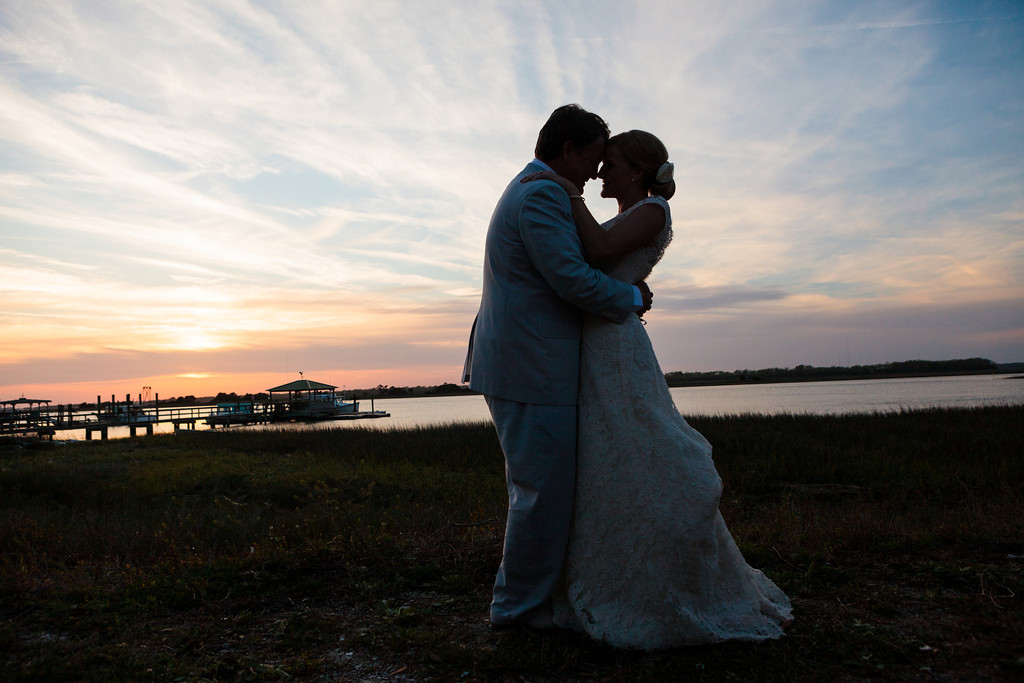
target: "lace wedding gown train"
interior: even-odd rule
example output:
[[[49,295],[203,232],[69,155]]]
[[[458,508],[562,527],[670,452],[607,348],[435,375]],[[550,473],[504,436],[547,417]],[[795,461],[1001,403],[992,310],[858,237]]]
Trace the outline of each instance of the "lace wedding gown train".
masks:
[[[588,315],[582,338],[576,497],[572,534],[561,587],[554,599],[554,622],[619,647],[649,650],[734,639],[757,640],[779,637],[792,612],[789,599],[769,578],[746,563],[724,523],[718,505],[723,485],[712,461],[712,446],[676,410],[648,336],[637,316],[619,325]],[[655,201],[666,209],[666,226],[652,244],[626,256],[611,274],[626,283],[646,279],[672,238],[668,205],[661,197],[651,197],[605,224],[606,229],[641,204]]]

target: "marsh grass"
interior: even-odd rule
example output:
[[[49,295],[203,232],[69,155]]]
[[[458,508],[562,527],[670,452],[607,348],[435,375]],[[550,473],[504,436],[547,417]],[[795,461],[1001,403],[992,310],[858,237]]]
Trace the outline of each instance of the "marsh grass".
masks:
[[[725,486],[721,509],[749,562],[764,569],[794,600],[797,620],[785,639],[760,645],[734,643],[648,654],[614,650],[575,634],[494,634],[486,627],[487,602],[500,551],[506,504],[501,454],[492,427],[482,424],[401,430],[217,431],[68,444],[0,443],[0,641],[7,679],[418,680],[642,680],[1011,678],[1024,672],[1024,477],[1024,406],[843,416],[731,416],[690,420],[711,441]]]

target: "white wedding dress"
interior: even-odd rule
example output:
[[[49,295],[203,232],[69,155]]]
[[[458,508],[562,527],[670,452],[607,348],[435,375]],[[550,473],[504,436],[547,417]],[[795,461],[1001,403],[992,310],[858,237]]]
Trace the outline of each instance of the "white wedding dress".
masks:
[[[786,595],[766,576],[746,563],[725,524],[718,507],[723,484],[713,464],[711,444],[678,413],[643,325],[635,315],[620,325],[587,315],[582,338],[576,497],[572,534],[561,585],[553,601],[555,625],[584,632],[613,646],[650,650],[735,639],[760,640],[782,636],[782,623],[790,619],[793,610]],[[667,201],[652,196],[603,225],[608,228],[642,203],[655,202],[665,208],[666,226],[653,243],[624,257],[611,274],[624,282],[645,280],[671,240],[671,222]]]

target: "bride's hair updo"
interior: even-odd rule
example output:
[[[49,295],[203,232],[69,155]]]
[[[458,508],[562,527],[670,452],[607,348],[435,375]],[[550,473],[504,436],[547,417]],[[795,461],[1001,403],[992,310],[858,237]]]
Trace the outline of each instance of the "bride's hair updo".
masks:
[[[615,145],[629,163],[641,172],[643,186],[651,194],[670,199],[675,191],[675,183],[673,177],[673,165],[668,162],[668,153],[666,147],[656,136],[641,130],[632,130],[612,136],[608,141],[608,145]]]

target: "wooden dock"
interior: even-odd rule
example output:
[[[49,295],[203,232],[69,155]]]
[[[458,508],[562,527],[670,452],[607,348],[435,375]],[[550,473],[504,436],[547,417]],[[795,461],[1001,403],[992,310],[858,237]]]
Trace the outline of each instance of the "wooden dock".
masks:
[[[390,417],[386,411],[351,412],[329,416],[310,416],[292,415],[278,402],[252,402],[188,406],[161,406],[158,399],[152,402],[132,402],[129,396],[125,402],[100,403],[98,396],[96,408],[83,411],[71,405],[51,405],[48,399],[18,399],[0,402],[0,436],[15,436],[51,439],[60,431],[84,430],[86,441],[97,437],[106,440],[112,428],[128,428],[132,437],[142,434],[153,435],[156,425],[171,423],[175,431],[196,430],[201,423],[210,428],[265,424],[277,422],[369,419]]]

